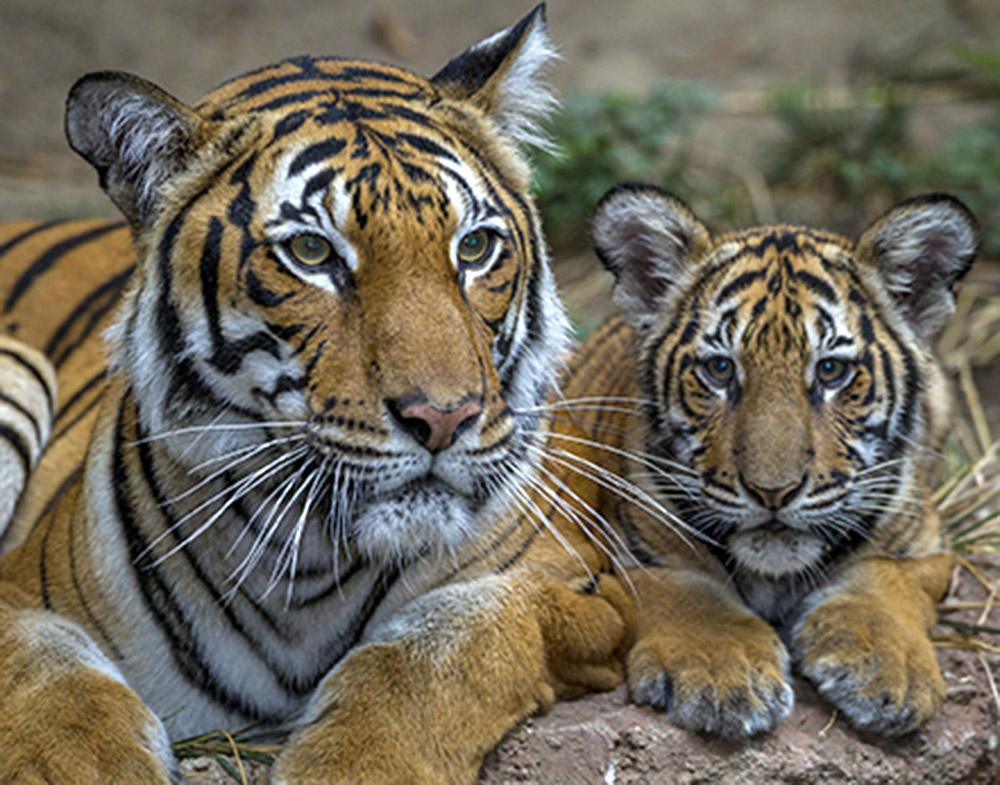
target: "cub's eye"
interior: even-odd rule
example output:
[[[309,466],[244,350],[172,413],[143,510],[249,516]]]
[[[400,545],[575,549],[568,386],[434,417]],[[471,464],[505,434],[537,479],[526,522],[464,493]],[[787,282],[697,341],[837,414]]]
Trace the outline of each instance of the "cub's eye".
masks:
[[[326,263],[333,255],[333,249],[330,243],[324,238],[315,234],[300,234],[291,239],[287,246],[297,262],[307,267],[315,267]]]
[[[486,229],[478,229],[464,235],[459,241],[457,251],[458,261],[464,265],[475,265],[484,261],[488,256],[494,245],[496,234]]]
[[[823,385],[827,387],[836,387],[841,385],[846,379],[850,366],[848,362],[844,360],[836,358],[825,358],[818,361],[815,368],[815,375],[818,381]]]
[[[735,364],[731,359],[721,356],[716,356],[703,361],[702,365],[709,382],[719,387],[727,387],[732,381],[735,374]]]

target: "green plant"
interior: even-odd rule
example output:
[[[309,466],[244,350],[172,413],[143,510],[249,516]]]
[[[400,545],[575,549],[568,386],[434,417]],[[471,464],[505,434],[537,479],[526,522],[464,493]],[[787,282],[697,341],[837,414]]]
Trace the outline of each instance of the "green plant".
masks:
[[[585,225],[595,204],[608,188],[622,180],[642,180],[683,192],[688,188],[690,176],[690,139],[692,130],[713,105],[712,97],[703,89],[688,85],[666,85],[658,88],[643,98],[620,92],[582,92],[567,96],[563,109],[549,128],[557,148],[555,152],[538,154],[534,162],[536,194],[549,236],[558,244],[575,244],[576,239],[585,241]]]
[[[813,86],[800,84],[775,91],[768,102],[771,112],[781,125],[784,135],[764,155],[765,175],[789,209],[781,211],[783,218],[819,225],[850,233],[875,212],[902,198],[910,189],[916,154],[910,138],[910,113],[891,87],[851,92],[845,97],[832,95]],[[797,198],[803,191],[808,194],[804,200]]]

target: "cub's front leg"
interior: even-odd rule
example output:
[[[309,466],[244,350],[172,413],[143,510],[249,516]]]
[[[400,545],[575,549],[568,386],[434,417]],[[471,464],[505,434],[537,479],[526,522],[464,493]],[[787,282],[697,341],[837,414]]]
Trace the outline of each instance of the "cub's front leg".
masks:
[[[299,728],[273,770],[273,785],[396,784],[417,785],[474,783],[486,753],[521,719],[552,704],[557,698],[616,686],[622,680],[618,659],[627,629],[618,608],[625,599],[614,578],[603,575],[596,592],[589,581],[574,587],[539,576],[505,575],[446,586],[414,601],[338,665],[320,686]]]
[[[946,592],[953,558],[949,553],[916,559],[870,558],[852,566],[808,603],[808,609],[792,631],[792,650],[801,673],[857,727],[887,735],[899,735],[916,729],[939,710],[946,691],[928,631],[936,621],[936,603]]]
[[[63,785],[164,785],[177,779],[176,767],[163,726],[125,682],[115,666],[79,626],[50,612],[26,608],[26,599],[12,586],[0,584],[0,783],[15,785],[41,785],[48,782]]]
[[[767,731],[790,714],[795,698],[789,682],[789,657],[775,630],[765,621],[751,612],[720,578],[698,569],[653,568],[629,572],[637,592],[638,608],[636,641],[627,658],[627,677],[632,700],[666,712],[672,721],[692,731],[714,733],[730,737],[743,737]]]

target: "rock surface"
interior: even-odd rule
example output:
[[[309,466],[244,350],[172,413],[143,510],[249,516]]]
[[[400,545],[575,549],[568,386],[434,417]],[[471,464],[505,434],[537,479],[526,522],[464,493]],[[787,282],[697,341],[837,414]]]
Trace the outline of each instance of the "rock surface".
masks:
[[[770,734],[740,743],[700,737],[679,729],[651,710],[626,703],[624,689],[556,706],[548,715],[530,720],[511,733],[488,758],[479,785],[638,785],[745,785],[749,783],[774,783],[784,785],[811,785],[815,783],[863,783],[867,785],[1000,785],[997,712],[980,659],[974,654],[949,650],[940,657],[948,688],[948,699],[940,715],[922,731],[892,742],[855,732],[802,681],[797,686],[797,705],[792,718]],[[182,761],[183,785],[232,785],[234,779],[216,762],[205,758]],[[263,766],[246,764],[249,785],[265,785],[268,776]]]
[[[480,784],[532,783],[538,785],[714,784],[781,783],[800,785],[820,783],[1000,785],[997,711],[978,655],[949,651],[940,658],[950,694],[941,714],[922,731],[892,742],[855,732],[802,681],[797,686],[797,705],[793,716],[773,733],[740,743],[700,737],[679,729],[647,708],[627,704],[624,690],[556,706],[549,715],[531,720],[510,734],[486,762]]]

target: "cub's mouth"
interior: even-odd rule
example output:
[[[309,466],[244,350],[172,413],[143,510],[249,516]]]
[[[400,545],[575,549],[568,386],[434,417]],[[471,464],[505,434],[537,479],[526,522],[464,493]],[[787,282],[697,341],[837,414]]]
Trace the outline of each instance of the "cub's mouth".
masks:
[[[735,532],[728,538],[725,544],[729,553],[742,568],[758,575],[774,577],[802,571],[809,568],[821,558],[825,548],[824,540],[817,533],[787,524],[776,518],[771,518],[765,522],[744,530]]]

